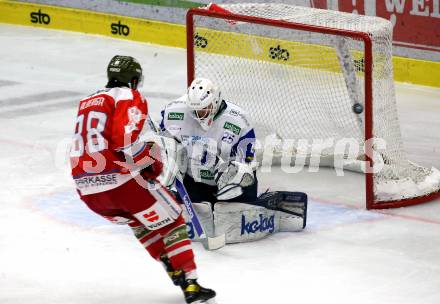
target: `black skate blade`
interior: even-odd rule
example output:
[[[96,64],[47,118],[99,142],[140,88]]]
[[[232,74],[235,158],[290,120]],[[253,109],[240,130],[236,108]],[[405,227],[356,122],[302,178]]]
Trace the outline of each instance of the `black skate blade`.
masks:
[[[190,304],[217,304],[216,299],[215,301],[215,297],[205,300],[199,300],[192,303]]]

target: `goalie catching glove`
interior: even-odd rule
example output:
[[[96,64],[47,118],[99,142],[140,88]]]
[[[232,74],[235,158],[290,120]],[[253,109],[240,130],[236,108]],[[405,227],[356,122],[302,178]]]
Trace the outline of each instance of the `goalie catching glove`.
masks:
[[[241,163],[236,161],[232,161],[228,163],[224,162],[218,166],[215,172],[214,178],[218,188],[218,191],[216,195],[219,201],[224,200],[229,200],[237,197],[243,194],[243,187],[248,187],[255,183],[255,179],[254,172],[251,166],[247,164]]]

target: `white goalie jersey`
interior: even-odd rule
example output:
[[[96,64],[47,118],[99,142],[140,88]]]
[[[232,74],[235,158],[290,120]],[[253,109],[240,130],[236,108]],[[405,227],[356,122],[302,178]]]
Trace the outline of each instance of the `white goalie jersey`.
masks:
[[[194,113],[186,104],[187,94],[177,100],[168,104],[162,112],[162,119],[160,125],[161,130],[167,132],[185,146],[189,160],[187,173],[196,181],[211,185],[216,185],[214,178],[215,170],[219,160],[228,161],[233,160],[244,163],[252,163],[254,160],[254,155],[255,133],[247,115],[241,108],[232,103],[226,101],[222,101],[218,111],[214,117],[212,126],[206,131],[201,128],[199,123],[194,117]]]
[[[168,104],[161,113],[162,117],[160,128],[167,136],[171,136],[184,145],[188,157],[188,161],[186,174],[190,175],[195,181],[209,185],[216,186],[215,173],[221,161],[232,161],[249,164],[253,167],[255,154],[254,148],[256,139],[253,127],[246,113],[239,107],[232,103],[223,100],[208,129],[202,128],[193,111],[187,104],[187,94]],[[267,208],[263,205],[255,205],[260,201],[259,197],[255,202],[242,203],[238,201],[218,201],[214,203],[204,201],[193,204],[201,223],[205,227],[207,235],[215,238],[223,236],[224,243],[232,243],[254,241],[280,231],[301,231],[306,225],[307,199],[299,202],[300,208],[296,208],[296,203],[281,200],[281,203],[293,208],[293,212],[285,209]],[[190,217],[185,209],[183,213],[188,226],[190,238],[199,241]],[[274,193],[265,193],[272,198],[280,194]]]

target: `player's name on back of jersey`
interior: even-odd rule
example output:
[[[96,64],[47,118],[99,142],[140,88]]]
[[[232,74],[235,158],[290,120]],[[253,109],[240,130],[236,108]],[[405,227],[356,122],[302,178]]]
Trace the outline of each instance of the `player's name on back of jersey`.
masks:
[[[98,97],[90,100],[87,100],[83,102],[81,102],[80,107],[81,110],[85,109],[92,106],[103,106],[104,100],[106,100],[102,97]]]

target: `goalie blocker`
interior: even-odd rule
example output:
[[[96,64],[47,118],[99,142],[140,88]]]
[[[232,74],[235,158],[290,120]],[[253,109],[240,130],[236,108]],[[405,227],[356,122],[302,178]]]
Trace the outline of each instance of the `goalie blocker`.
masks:
[[[294,192],[280,191],[278,192],[268,192],[261,195],[256,201],[243,203],[237,202],[216,202],[213,207],[209,202],[194,203],[194,206],[199,216],[201,222],[209,236],[214,236],[224,234],[226,235],[226,243],[236,243],[259,240],[271,234],[278,232],[295,232],[303,230],[306,226],[307,216],[307,194],[300,192]],[[200,241],[186,212],[184,209],[183,214],[189,228],[189,237],[195,241]]]

